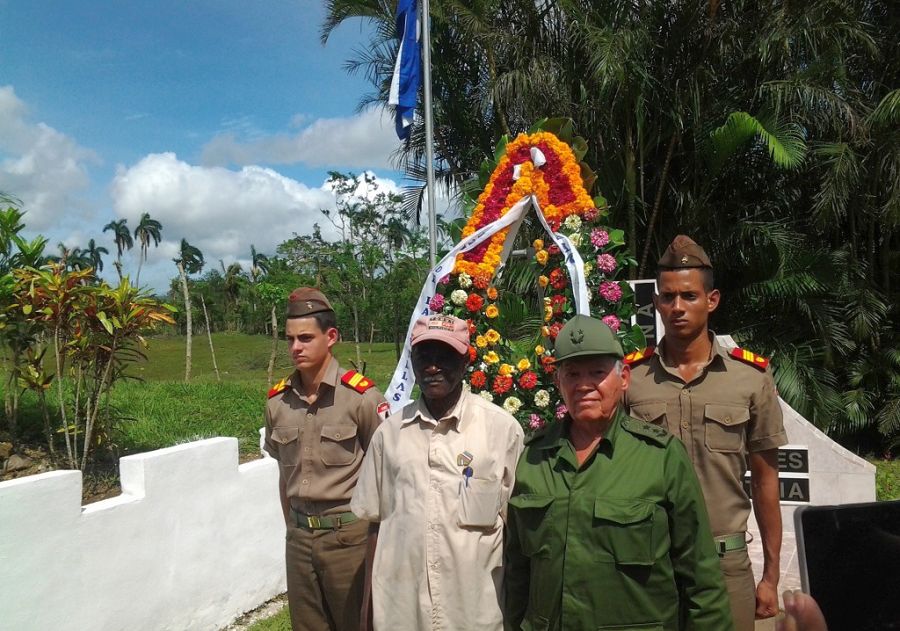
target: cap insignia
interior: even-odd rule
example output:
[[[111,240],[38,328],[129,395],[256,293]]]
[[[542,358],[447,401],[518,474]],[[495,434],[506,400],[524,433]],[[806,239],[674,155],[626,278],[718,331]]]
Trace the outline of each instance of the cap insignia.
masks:
[[[570,338],[573,344],[581,344],[584,339],[584,332],[581,328],[576,330],[573,330],[570,334]]]
[[[689,260],[687,256],[685,255],[681,257],[681,263],[683,264],[687,264]]]

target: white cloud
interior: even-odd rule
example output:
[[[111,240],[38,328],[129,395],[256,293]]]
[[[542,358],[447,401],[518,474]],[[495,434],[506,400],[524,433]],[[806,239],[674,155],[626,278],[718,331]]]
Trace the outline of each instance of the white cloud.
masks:
[[[311,167],[334,167],[364,169],[390,168],[391,155],[399,145],[389,113],[381,108],[371,108],[351,117],[315,119],[296,134],[277,134],[244,140],[234,133],[234,121],[228,121],[229,130],[216,136],[203,147],[202,157],[203,163],[208,165],[289,164],[301,163]],[[306,119],[298,114],[291,121],[291,126],[305,125]]]
[[[16,95],[12,86],[0,86],[0,190],[19,198],[28,214],[26,218],[29,229],[41,230],[51,226],[65,213],[83,209],[77,195],[89,186],[88,165],[99,161],[95,153],[78,145],[74,139],[41,122],[34,123],[29,120],[27,105]]]
[[[226,265],[235,260],[247,260],[252,243],[260,253],[274,254],[277,245],[297,234],[311,234],[314,223],[320,223],[327,237],[330,225],[319,210],[335,208],[335,197],[326,184],[314,189],[267,168],[247,166],[238,171],[217,167],[195,166],[179,160],[174,153],[150,154],[131,167],[120,166],[110,188],[115,214],[127,220],[132,232],[145,211],[162,224],[162,242],[158,248],[151,248],[141,276],[141,284],[149,284],[164,291],[175,269],[171,262],[183,237],[203,252],[207,266],[218,266],[217,260],[223,259]],[[126,272],[134,276],[137,266],[137,248],[131,252],[131,261],[126,261]],[[395,182],[378,179],[379,186],[387,190],[396,190]]]

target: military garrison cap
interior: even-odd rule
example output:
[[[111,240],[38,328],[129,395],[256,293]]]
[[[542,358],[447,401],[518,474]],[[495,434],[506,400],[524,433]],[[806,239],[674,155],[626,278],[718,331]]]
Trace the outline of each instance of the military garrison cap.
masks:
[[[690,238],[684,235],[677,235],[666,249],[656,265],[661,268],[713,268],[710,260],[703,248]]]
[[[295,318],[308,316],[316,313],[328,311],[333,311],[331,304],[322,292],[315,288],[309,287],[300,287],[291,292],[288,298],[287,313],[287,318]]]
[[[611,356],[621,360],[624,356],[623,349],[615,334],[610,327],[600,320],[584,315],[576,315],[565,324],[557,336],[555,346],[557,362],[572,358],[593,355]]]

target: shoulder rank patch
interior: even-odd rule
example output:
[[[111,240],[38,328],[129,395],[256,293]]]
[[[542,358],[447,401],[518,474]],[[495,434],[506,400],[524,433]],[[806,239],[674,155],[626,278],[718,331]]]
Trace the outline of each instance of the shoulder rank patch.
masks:
[[[354,370],[348,370],[341,378],[341,383],[355,390],[360,393],[363,393],[376,384],[360,373]]]
[[[649,347],[632,352],[624,356],[623,360],[626,365],[633,365],[639,363],[651,357],[655,351],[654,347]]]
[[[277,395],[286,390],[290,387],[290,377],[286,377],[274,385],[268,392],[268,398],[271,398]]]
[[[740,348],[735,348],[730,351],[730,356],[745,363],[749,364],[763,371],[769,366],[769,359],[756,354],[750,351]]]
[[[643,421],[629,417],[622,421],[622,428],[634,435],[646,438],[660,446],[664,446],[672,439],[672,435],[665,429],[659,426]]]

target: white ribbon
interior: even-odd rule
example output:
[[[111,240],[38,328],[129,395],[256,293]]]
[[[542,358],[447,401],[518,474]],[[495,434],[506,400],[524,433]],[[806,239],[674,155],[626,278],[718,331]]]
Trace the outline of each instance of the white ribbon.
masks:
[[[385,395],[393,414],[408,403],[415,381],[410,359],[410,341],[413,325],[419,317],[432,314],[429,304],[442,277],[452,272],[458,254],[469,251],[505,228],[510,227],[505,240],[499,268],[505,263],[522,222],[529,208],[534,207],[541,223],[560,249],[572,281],[576,312],[585,315],[590,315],[589,297],[585,279],[583,262],[577,250],[565,235],[553,232],[546,221],[535,196],[531,195],[522,198],[503,216],[478,230],[461,241],[444,256],[427,277],[415,308],[411,316],[401,356]]]

